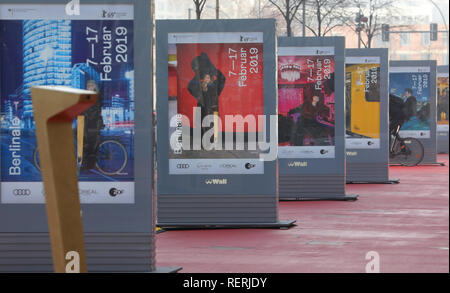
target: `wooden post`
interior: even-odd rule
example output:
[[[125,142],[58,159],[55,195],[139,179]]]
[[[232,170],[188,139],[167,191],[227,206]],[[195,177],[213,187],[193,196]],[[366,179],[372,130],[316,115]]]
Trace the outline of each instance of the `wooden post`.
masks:
[[[65,259],[69,251],[71,256],[75,251],[79,257],[79,272],[87,272],[79,195],[73,131],[72,124],[74,118],[92,106],[97,101],[97,93],[64,87],[41,86],[43,87],[31,87],[31,93],[33,105],[41,170],[46,200],[47,217],[49,228],[54,267],[54,271],[58,273],[65,273],[67,264],[73,258]]]

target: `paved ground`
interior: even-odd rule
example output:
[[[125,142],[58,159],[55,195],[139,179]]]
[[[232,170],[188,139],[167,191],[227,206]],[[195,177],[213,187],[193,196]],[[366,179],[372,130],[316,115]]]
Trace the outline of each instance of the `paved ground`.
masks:
[[[368,251],[376,251],[380,256],[380,272],[449,272],[449,155],[439,155],[437,160],[446,162],[446,166],[396,167],[390,167],[390,178],[400,178],[401,185],[347,185],[347,193],[360,194],[360,199],[355,202],[281,202],[280,207],[280,219],[297,219],[297,226],[288,230],[228,230],[168,231],[157,236],[157,266],[182,266],[185,273],[209,272],[364,272],[366,264],[365,256]]]

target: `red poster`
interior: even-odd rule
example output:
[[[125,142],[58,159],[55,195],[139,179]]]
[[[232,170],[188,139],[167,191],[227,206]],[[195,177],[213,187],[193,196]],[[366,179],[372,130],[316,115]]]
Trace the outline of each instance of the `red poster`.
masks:
[[[202,118],[206,115],[217,113],[222,121],[222,131],[229,132],[237,130],[225,128],[225,115],[252,115],[256,116],[264,114],[263,107],[263,45],[259,43],[202,43],[200,44],[169,44],[169,96],[174,96],[176,87],[177,113],[185,115],[190,121],[190,127],[199,127],[194,125],[193,108],[198,107],[202,109]],[[257,125],[257,129],[261,131],[263,125]],[[249,131],[246,124],[245,132]]]
[[[334,146],[335,101],[334,90],[334,56],[280,56],[278,67],[278,90],[279,122],[279,146]]]

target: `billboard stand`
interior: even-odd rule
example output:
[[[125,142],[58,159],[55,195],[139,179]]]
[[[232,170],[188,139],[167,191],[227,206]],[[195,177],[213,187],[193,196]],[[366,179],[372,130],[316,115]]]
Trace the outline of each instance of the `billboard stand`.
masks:
[[[303,38],[280,37],[278,41],[278,108],[279,130],[279,180],[280,200],[356,200],[358,195],[346,195],[345,190],[345,100],[344,82],[345,70],[345,38],[341,37]]]
[[[35,127],[30,91],[31,87],[41,85],[59,85],[98,92],[97,103],[77,119],[85,122],[73,125],[74,138],[78,141],[77,154],[81,156],[78,162],[79,189],[83,223],[87,268],[87,272],[150,272],[161,271],[155,265],[155,221],[153,193],[152,143],[152,121],[148,111],[152,108],[152,65],[152,44],[151,35],[153,24],[153,0],[81,0],[81,14],[77,13],[78,7],[68,5],[68,0],[0,0],[0,56],[0,81],[2,118],[1,123],[0,259],[0,272],[53,272],[51,250],[39,158],[36,142]],[[51,34],[51,38],[36,38]]]
[[[346,100],[346,177],[347,183],[394,184],[400,183],[398,179],[389,180],[389,133],[388,108],[389,104],[388,71],[389,67],[388,54],[388,49],[346,49],[346,76],[345,80]]]
[[[437,162],[433,163],[421,163],[418,165],[423,166],[446,166],[445,162]],[[391,166],[402,166],[402,164],[396,163],[394,162],[389,164]]]
[[[449,153],[449,65],[443,66],[438,66],[437,71],[437,108],[437,151],[439,154],[444,153]]]
[[[278,195],[276,149],[276,56],[275,22],[271,19],[257,20],[157,20],[157,67],[157,159],[158,171],[157,194],[157,225],[163,228],[175,228],[258,227],[275,228],[292,226],[295,221],[280,221],[278,217]],[[270,147],[262,146],[269,143]]]
[[[398,184],[400,183],[400,179],[388,179],[390,180],[382,181],[372,181],[354,180],[347,180],[346,184]]]
[[[400,136],[407,137],[413,137],[419,139],[424,147],[424,156],[423,161],[418,165],[443,166],[446,164],[436,161],[437,157],[436,117],[437,111],[436,89],[437,77],[436,60],[427,60],[417,61],[409,60],[407,61],[390,61],[389,79],[390,87],[390,93],[401,97],[405,100],[405,104],[409,107],[407,120],[403,125],[400,131]],[[398,162],[390,161],[390,165],[400,165]]]

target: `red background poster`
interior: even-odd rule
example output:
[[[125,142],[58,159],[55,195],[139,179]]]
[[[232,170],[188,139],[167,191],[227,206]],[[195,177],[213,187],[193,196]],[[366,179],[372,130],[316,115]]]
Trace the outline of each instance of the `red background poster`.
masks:
[[[278,88],[279,146],[303,146],[308,145],[313,141],[314,145],[333,145],[335,110],[334,105],[335,101],[334,90],[334,56],[280,56],[278,59]],[[310,125],[307,127],[305,122],[298,124],[303,120],[299,118],[308,114],[306,109],[315,109],[310,107],[304,103],[312,104],[313,96],[318,96],[320,100],[319,105],[322,104],[322,109],[327,109],[326,111],[322,110],[321,114],[316,113],[316,123],[314,127]],[[316,134],[312,135],[310,134],[315,131],[329,134],[320,136]],[[294,129],[296,134],[292,134]],[[306,138],[308,134],[311,138]],[[297,140],[296,136],[301,138]]]
[[[264,111],[263,104],[264,100],[263,67],[263,44],[228,44],[218,43],[216,44],[176,44],[176,54],[177,66],[169,70],[170,75],[169,80],[170,95],[174,94],[174,81],[173,70],[176,70],[177,110],[178,114],[182,114],[188,117],[192,128],[193,124],[193,108],[197,106],[197,101],[188,90],[189,82],[194,78],[195,74],[191,66],[193,59],[203,53],[207,54],[212,63],[226,77],[225,86],[219,97],[219,115],[225,125],[225,115],[255,115],[256,121],[258,115],[263,115]],[[261,131],[263,125],[257,125],[257,129]],[[222,126],[222,131],[233,131],[230,129],[226,129]],[[247,133],[247,124],[244,129]]]
[[[279,91],[278,102],[279,114],[286,116],[289,110],[303,104],[305,98],[311,98],[316,93],[320,92],[323,96],[323,103],[330,106],[331,110],[329,119],[334,121],[334,106],[332,106],[334,103],[334,88],[327,88],[330,83],[327,77],[331,77],[335,70],[334,56],[280,56],[278,59],[278,81]],[[325,71],[325,59],[329,60],[329,64],[326,64],[328,68]],[[321,76],[321,81],[317,83],[317,76]],[[321,68],[319,71],[317,65],[320,62]]]

